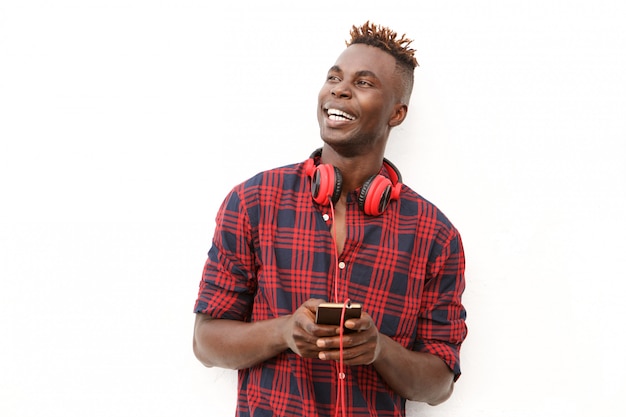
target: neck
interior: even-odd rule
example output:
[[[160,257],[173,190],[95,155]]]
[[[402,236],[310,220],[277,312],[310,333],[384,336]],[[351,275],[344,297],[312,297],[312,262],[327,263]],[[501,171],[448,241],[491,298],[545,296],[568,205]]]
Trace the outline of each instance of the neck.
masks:
[[[326,144],[322,151],[321,162],[333,165],[341,171],[343,180],[342,195],[344,202],[346,194],[362,186],[367,179],[379,172],[383,163],[384,153],[384,149],[376,150],[371,149],[365,153],[347,156],[337,151]]]

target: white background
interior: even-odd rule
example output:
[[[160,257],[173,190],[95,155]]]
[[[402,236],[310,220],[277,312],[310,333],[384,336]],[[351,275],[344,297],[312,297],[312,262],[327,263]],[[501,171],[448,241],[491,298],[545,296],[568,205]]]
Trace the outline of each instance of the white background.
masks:
[[[408,119],[392,133],[387,155],[402,171],[405,182],[439,206],[462,232],[468,261],[466,301],[470,334],[462,350],[463,373],[452,399],[438,407],[410,403],[409,416],[625,416],[624,302],[626,209],[626,3],[618,0],[434,1],[259,2],[18,0],[0,3],[0,415],[14,417],[55,416],[232,416],[235,409],[235,371],[203,368],[191,353],[192,309],[218,206],[230,187],[263,169],[303,160],[320,144],[315,113],[316,97],[326,72],[344,46],[351,25],[371,20],[413,37],[420,64]]]

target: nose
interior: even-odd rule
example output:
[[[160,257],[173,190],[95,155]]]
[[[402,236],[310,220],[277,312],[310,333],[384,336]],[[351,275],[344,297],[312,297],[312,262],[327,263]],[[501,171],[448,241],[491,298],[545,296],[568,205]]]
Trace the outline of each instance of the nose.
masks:
[[[339,98],[350,98],[352,94],[350,89],[348,85],[347,86],[345,82],[339,82],[332,87],[330,93],[331,91],[332,96]]]

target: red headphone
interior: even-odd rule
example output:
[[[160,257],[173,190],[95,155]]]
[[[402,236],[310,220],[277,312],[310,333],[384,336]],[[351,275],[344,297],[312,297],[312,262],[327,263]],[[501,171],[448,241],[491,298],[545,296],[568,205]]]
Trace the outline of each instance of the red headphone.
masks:
[[[400,194],[402,177],[398,169],[388,160],[384,159],[383,164],[387,169],[391,179],[379,174],[369,177],[362,186],[358,199],[359,207],[366,215],[377,216],[383,213],[391,200],[397,200]],[[315,158],[320,157],[323,149],[319,148],[311,154],[310,158],[305,163],[305,172],[311,179],[311,193],[314,201],[325,206],[337,202],[341,194],[342,186],[342,176],[339,169],[329,164],[315,164]]]

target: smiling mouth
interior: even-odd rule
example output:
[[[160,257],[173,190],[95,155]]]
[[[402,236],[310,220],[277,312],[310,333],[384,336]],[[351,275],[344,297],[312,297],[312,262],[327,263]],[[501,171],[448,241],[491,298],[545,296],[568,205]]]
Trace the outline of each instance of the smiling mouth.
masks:
[[[335,121],[352,121],[356,119],[356,117],[343,111],[337,109],[331,108],[330,108],[326,110],[329,119]]]

